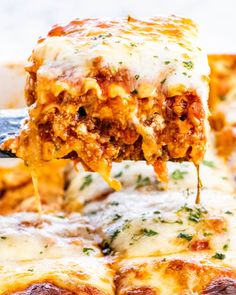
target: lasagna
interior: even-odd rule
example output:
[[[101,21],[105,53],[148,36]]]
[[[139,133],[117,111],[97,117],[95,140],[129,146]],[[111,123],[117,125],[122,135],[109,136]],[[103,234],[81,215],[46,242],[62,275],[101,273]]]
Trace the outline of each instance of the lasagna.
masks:
[[[112,73],[109,81],[107,74],[97,76],[78,72],[78,68],[73,68],[74,59],[68,60],[67,49],[74,57],[78,34],[87,40],[89,52],[93,52],[89,37],[92,31],[96,31],[91,42],[98,41],[98,49],[104,50],[108,38],[112,40],[107,46],[121,46],[119,52],[123,54],[123,42],[138,42],[137,46],[126,47],[139,56],[139,41],[132,39],[135,34],[129,35],[128,24],[139,31],[144,25],[149,28],[143,38],[154,37],[150,24],[155,21],[155,29],[159,20],[149,20],[147,24],[133,19],[121,21],[125,38],[114,35],[113,30],[109,36],[101,37],[106,28],[107,34],[118,26],[117,22],[92,20],[77,21],[64,28],[56,27],[45,40],[41,40],[34,51],[30,62],[27,92],[28,102],[32,115],[22,131],[20,137],[9,144],[17,149],[18,153],[24,155],[24,148],[28,148],[29,156],[36,156],[38,162],[59,158],[70,153],[84,165],[85,169],[78,164],[79,173],[69,170],[66,163],[50,162],[51,167],[41,167],[39,171],[39,189],[42,195],[43,207],[41,214],[26,211],[35,211],[35,206],[27,202],[28,196],[33,194],[29,171],[22,167],[0,169],[0,280],[0,295],[115,295],[211,295],[236,294],[236,226],[235,222],[236,208],[236,198],[232,170],[219,155],[219,135],[225,128],[234,126],[228,117],[235,112],[233,108],[227,109],[228,97],[221,99],[213,93],[231,81],[230,87],[234,87],[232,68],[219,67],[234,57],[210,57],[212,72],[210,107],[212,112],[211,123],[213,131],[208,138],[209,144],[200,168],[202,177],[202,200],[200,204],[195,204],[196,186],[196,172],[190,162],[168,163],[169,190],[155,175],[156,167],[145,153],[146,137],[139,130],[152,133],[153,124],[147,127],[142,120],[143,111],[149,111],[148,105],[156,99],[138,97],[142,91],[142,85],[148,81],[140,76],[135,82],[136,93],[132,93],[123,80],[116,80]],[[172,115],[165,124],[190,124],[190,96],[199,99],[205,112],[203,94],[205,90],[197,88],[197,67],[202,64],[191,58],[194,66],[191,70],[194,80],[180,80],[189,87],[183,95],[188,107],[185,121],[173,116],[175,108],[167,108],[169,100],[177,101],[179,96],[168,94],[173,83],[177,83],[170,71],[161,88],[167,103],[162,115],[171,111]],[[138,111],[131,114],[137,120],[124,127],[122,139],[127,140],[129,127],[138,134],[137,143],[114,142],[121,134],[121,124],[114,109],[124,102],[124,96],[108,97],[109,84],[119,85],[130,94],[128,98],[137,103]],[[101,178],[106,178],[97,167],[102,159],[109,167],[110,155],[106,149],[117,149],[118,156],[110,157],[117,162],[124,158],[123,163],[114,163],[111,172],[111,177],[122,184],[121,192],[117,192]],[[173,30],[174,40],[178,35],[172,26],[184,25],[180,32],[191,32],[192,23],[178,18],[168,18],[164,28],[161,24],[160,41]],[[91,146],[101,151],[101,157],[94,152],[95,160],[87,163],[88,158],[83,158],[83,151],[75,148],[76,141],[82,143],[89,158]],[[168,142],[165,152],[154,160],[185,159],[185,157],[173,156]],[[71,123],[76,114],[75,132],[78,125],[84,131],[87,139],[64,128]],[[109,68],[117,61],[112,50],[100,60]],[[165,70],[173,64],[180,66],[183,60],[170,60],[169,56],[166,64],[158,60],[159,69],[163,66]],[[96,82],[95,86],[77,96],[86,81]],[[113,120],[100,117],[110,110],[114,112]],[[131,74],[138,74],[131,66],[131,59],[125,59]],[[195,145],[197,138],[197,126],[191,129]],[[223,82],[219,79],[227,69],[231,72]],[[217,115],[221,109],[224,118],[222,127],[218,128],[222,117]],[[205,116],[200,123],[205,138]],[[84,48],[79,42],[78,53],[81,58]],[[180,148],[184,147],[188,140],[187,133],[182,133],[185,139]],[[146,161],[132,162],[133,158],[146,160],[153,165],[147,165]],[[60,42],[59,51],[55,51],[54,42]],[[227,137],[222,136],[221,142],[227,146]],[[63,60],[69,66],[61,72]],[[104,112],[96,114],[99,103]],[[182,46],[175,43],[177,54]],[[116,130],[117,134],[115,139],[110,138]],[[94,72],[99,71],[92,61]],[[213,69],[218,64],[218,75]],[[83,62],[87,63],[87,50]],[[230,153],[236,152],[233,144]],[[107,103],[114,98],[114,104]],[[189,78],[184,73],[182,79]],[[62,129],[55,127],[60,123]],[[105,101],[96,101],[105,97]],[[26,159],[30,165],[32,159]],[[117,71],[124,71],[118,66]],[[60,132],[64,132],[64,140]],[[88,98],[93,102],[89,105]],[[170,48],[169,40],[166,46]],[[109,127],[104,127],[105,121]],[[54,153],[50,147],[55,147]],[[151,45],[146,41],[145,46]]]
[[[109,260],[102,257],[102,254],[98,246],[99,239],[95,232],[94,227],[89,224],[87,218],[74,214],[66,216],[62,213],[43,215],[39,215],[36,213],[25,213],[21,212],[7,217],[0,217],[0,243],[1,247],[0,262],[0,294],[35,295],[50,294],[77,295],[110,295],[114,294],[113,277],[113,272],[109,265]]]
[[[212,114],[210,121],[212,127],[215,132],[216,138],[216,145],[217,145],[219,154],[227,159],[229,159],[235,149],[236,145],[236,76],[236,55],[209,55],[209,61],[211,68],[211,84],[210,93],[209,104]]]
[[[209,68],[207,58],[199,44],[197,26],[188,19],[171,16],[167,18],[153,18],[141,20],[130,17],[122,19],[80,19],[73,21],[66,26],[55,26],[45,38],[40,39],[33,51],[26,69],[28,76],[26,87],[26,95],[29,108],[29,118],[18,137],[6,143],[5,148],[13,150],[17,156],[22,158],[31,166],[57,158],[69,157],[81,162],[88,170],[99,172],[112,188],[121,189],[118,180],[110,178],[111,163],[123,160],[145,160],[154,167],[159,180],[167,181],[166,161],[192,161],[198,166],[204,156],[207,131],[207,116],[208,80]]]
[[[11,166],[6,166],[0,167],[0,214],[8,214],[14,212],[30,211],[31,212],[38,210],[35,198],[35,192],[30,170],[21,162]],[[44,167],[39,167],[37,172],[38,180],[38,188],[40,195],[41,208],[45,212],[53,212],[62,210],[63,208],[64,189],[66,185],[66,175],[70,169],[66,160],[62,160],[58,161],[53,161]]]

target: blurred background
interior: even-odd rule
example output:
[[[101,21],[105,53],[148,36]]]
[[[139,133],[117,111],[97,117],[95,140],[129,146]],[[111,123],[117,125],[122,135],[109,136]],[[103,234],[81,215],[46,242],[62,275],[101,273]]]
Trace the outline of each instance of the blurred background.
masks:
[[[45,35],[51,26],[58,23],[66,23],[72,19],[79,17],[124,16],[130,15],[135,16],[169,15],[172,14],[193,18],[199,25],[203,43],[208,53],[236,53],[236,35],[235,31],[236,25],[236,0],[137,0],[0,0],[0,62],[16,62],[25,61],[30,54],[32,48],[36,42],[39,36]]]

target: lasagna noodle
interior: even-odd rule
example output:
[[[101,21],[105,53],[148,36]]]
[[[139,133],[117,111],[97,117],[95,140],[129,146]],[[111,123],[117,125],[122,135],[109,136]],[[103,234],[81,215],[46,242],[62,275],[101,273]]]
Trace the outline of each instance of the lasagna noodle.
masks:
[[[156,18],[140,20],[129,17],[125,19],[103,20],[95,19],[75,20],[65,27],[57,26],[49,32],[47,38],[41,39],[33,51],[26,69],[28,73],[26,92],[30,118],[23,128],[19,137],[6,143],[5,148],[11,149],[31,165],[37,165],[42,161],[69,156],[82,162],[87,169],[99,172],[112,188],[120,189],[119,181],[110,178],[111,162],[125,159],[144,160],[153,165],[160,180],[167,181],[165,163],[168,159],[176,161],[185,159],[199,164],[203,157],[205,150],[208,111],[207,106],[209,68],[206,57],[199,45],[197,29],[192,21],[178,17]]]

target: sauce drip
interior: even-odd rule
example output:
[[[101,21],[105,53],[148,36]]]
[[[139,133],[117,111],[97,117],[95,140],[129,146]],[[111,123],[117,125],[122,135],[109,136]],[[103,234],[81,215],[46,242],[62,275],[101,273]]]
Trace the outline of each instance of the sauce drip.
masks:
[[[194,164],[196,168],[197,174],[197,193],[195,201],[196,204],[199,204],[201,200],[201,198],[200,193],[201,195],[202,182],[200,176],[200,165],[198,164]]]
[[[35,201],[36,210],[40,213],[42,212],[41,200],[39,191],[38,176],[37,169],[33,168],[30,168],[32,180],[34,189]]]

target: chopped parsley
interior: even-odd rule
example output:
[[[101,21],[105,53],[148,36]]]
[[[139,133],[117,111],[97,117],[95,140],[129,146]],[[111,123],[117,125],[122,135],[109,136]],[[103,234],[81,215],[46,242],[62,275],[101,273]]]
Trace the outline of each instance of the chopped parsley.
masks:
[[[113,35],[110,33],[106,34],[101,34],[97,36],[95,36],[92,38],[93,40],[104,39],[108,37],[111,37]]]
[[[232,212],[228,210],[228,211],[225,212],[225,214],[230,215],[234,215],[233,212]]]
[[[121,61],[117,62],[121,65],[124,63]]]
[[[115,214],[113,218],[112,217],[112,221],[115,221],[121,218],[122,216],[119,214]]]
[[[173,223],[179,224],[183,224],[183,221],[180,219],[177,220]]]
[[[137,188],[135,189],[140,188],[144,186],[150,185],[151,183],[151,181],[149,177],[142,177],[141,173],[140,175],[139,173],[137,180],[136,185],[137,183],[136,187]]]
[[[123,174],[123,172],[121,171],[115,175],[114,178],[118,178],[122,176]]]
[[[161,212],[157,210],[157,211],[152,212],[155,214],[160,214]]]
[[[188,241],[191,241],[193,237],[192,235],[185,233],[178,233],[180,234],[176,237],[179,238],[184,239]]]
[[[83,178],[83,183],[80,188],[80,191],[84,190],[84,189],[92,183],[93,179],[92,178],[92,174],[90,174],[88,175]]]
[[[92,252],[96,251],[92,248],[83,248],[83,253],[87,255],[88,257]]]
[[[166,79],[167,78],[164,79],[160,82],[162,86],[165,82],[166,80]]]
[[[111,242],[112,242],[116,239],[120,232],[121,232],[119,228],[115,230],[111,235]]]
[[[170,61],[165,61],[164,64],[166,64],[166,65],[170,64]]]
[[[128,164],[127,164],[123,167],[126,169],[127,169],[131,166]]]
[[[61,215],[57,215],[56,217],[61,219],[65,219],[65,216]]]
[[[183,65],[186,69],[191,70],[192,69],[194,65],[192,61],[183,61]]]
[[[189,75],[185,72],[181,73],[186,76]]]
[[[189,215],[188,220],[192,221],[197,223],[200,222],[200,221],[202,217],[202,215],[207,213],[207,210],[204,208],[203,208],[198,207],[194,208],[194,210],[190,208],[189,209]]]
[[[137,80],[141,77],[139,75],[135,75],[135,79]]]
[[[136,43],[132,42],[130,44],[131,47],[137,47]]]
[[[138,93],[137,89],[133,89],[135,90],[131,91],[131,94],[138,94]]]
[[[151,229],[144,229],[140,230],[142,231],[144,235],[150,237],[158,235],[159,234],[155,231]]]
[[[174,170],[176,171],[173,171],[171,175],[172,179],[177,180],[179,180],[184,179],[184,175],[188,173],[187,171],[182,171],[178,169]]]
[[[160,56],[155,55],[152,57],[157,58]]]
[[[188,219],[188,220],[198,223],[200,221],[201,217],[201,212],[199,211],[195,212],[190,212]]]
[[[207,166],[211,168],[216,168],[215,163],[212,161],[203,160],[203,162],[202,160],[203,165]]]
[[[4,236],[1,236],[2,241],[3,240],[6,240],[8,238]]]
[[[221,260],[225,259],[226,255],[225,257],[225,254],[220,253],[216,252],[214,256],[212,256],[212,258]]]
[[[28,270],[27,268],[27,271],[32,272],[35,270],[33,268],[29,268]]]
[[[119,202],[113,201],[110,203],[110,206],[118,206],[119,204]]]
[[[223,250],[226,251],[229,249],[229,244],[225,244],[223,247]]]
[[[204,232],[203,235],[205,237],[212,236],[213,234],[209,232]]]

